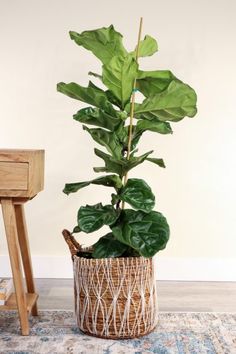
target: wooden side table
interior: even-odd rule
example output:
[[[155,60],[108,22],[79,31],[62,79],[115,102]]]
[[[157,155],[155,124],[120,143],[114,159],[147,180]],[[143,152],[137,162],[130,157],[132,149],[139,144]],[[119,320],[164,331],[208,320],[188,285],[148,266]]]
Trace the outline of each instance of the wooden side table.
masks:
[[[24,211],[24,203],[36,196],[37,193],[43,190],[44,176],[44,150],[5,150],[0,150],[0,203],[1,203],[9,254],[12,272],[15,290],[15,293],[11,295],[6,304],[0,307],[0,311],[7,310],[18,309],[21,327],[22,335],[29,335],[29,325],[28,316],[31,312],[33,316],[37,316],[37,303],[38,295],[35,290],[29,244]],[[24,288],[24,281],[23,276],[22,263],[26,282],[27,293]]]

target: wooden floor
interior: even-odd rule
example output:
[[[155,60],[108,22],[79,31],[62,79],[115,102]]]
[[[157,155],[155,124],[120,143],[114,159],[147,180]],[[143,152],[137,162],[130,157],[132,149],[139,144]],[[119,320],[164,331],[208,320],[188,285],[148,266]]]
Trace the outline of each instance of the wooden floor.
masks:
[[[236,312],[236,282],[194,282],[158,281],[157,285],[159,304],[159,310],[164,311],[217,312]],[[38,305],[39,309],[55,309],[74,310],[73,280],[69,279],[36,279],[36,287],[39,294],[39,298]]]

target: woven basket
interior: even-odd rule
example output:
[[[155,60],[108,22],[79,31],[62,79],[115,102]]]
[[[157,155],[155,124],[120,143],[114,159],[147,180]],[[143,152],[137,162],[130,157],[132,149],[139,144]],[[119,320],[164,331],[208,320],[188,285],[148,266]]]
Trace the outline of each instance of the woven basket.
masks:
[[[140,257],[89,259],[76,256],[77,250],[79,245],[68,232],[66,241],[70,248],[73,261],[75,292],[75,309],[78,326],[84,333],[102,338],[115,339],[135,338],[145,335],[153,330],[157,323],[157,302],[154,272],[153,259]],[[66,240],[65,234],[64,230],[63,234]]]

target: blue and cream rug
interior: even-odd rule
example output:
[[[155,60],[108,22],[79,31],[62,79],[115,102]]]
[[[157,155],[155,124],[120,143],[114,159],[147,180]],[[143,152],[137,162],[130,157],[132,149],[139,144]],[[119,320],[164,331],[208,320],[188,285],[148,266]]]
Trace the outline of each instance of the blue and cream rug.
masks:
[[[73,312],[69,311],[41,311],[38,317],[30,317],[31,332],[29,337],[21,337],[20,330],[16,312],[0,312],[0,354],[56,354],[60,353],[69,354],[146,354],[152,353],[162,354],[236,354],[236,313],[169,313],[161,312],[159,315],[159,324],[154,332],[146,336],[139,339],[115,341],[95,338],[82,334],[77,328]]]

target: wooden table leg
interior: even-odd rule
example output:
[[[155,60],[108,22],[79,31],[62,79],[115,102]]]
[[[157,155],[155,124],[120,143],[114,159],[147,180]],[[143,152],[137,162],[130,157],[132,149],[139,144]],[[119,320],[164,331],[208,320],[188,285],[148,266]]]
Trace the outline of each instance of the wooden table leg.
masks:
[[[21,325],[22,335],[29,335],[29,326],[27,308],[26,298],[24,288],[24,284],[23,280],[21,263],[20,256],[20,251],[17,232],[17,226],[16,221],[15,210],[13,202],[11,198],[6,199],[1,199],[2,210],[8,246],[11,265],[16,295],[17,304],[20,320]]]
[[[33,275],[32,264],[29,244],[27,230],[26,222],[25,220],[24,205],[22,204],[21,204],[13,206],[15,207],[16,222],[17,226],[18,237],[21,253],[26,282],[27,288],[28,293],[35,293],[35,287]],[[32,312],[31,312],[33,316],[37,316],[38,315],[37,304],[36,302],[32,308]]]

